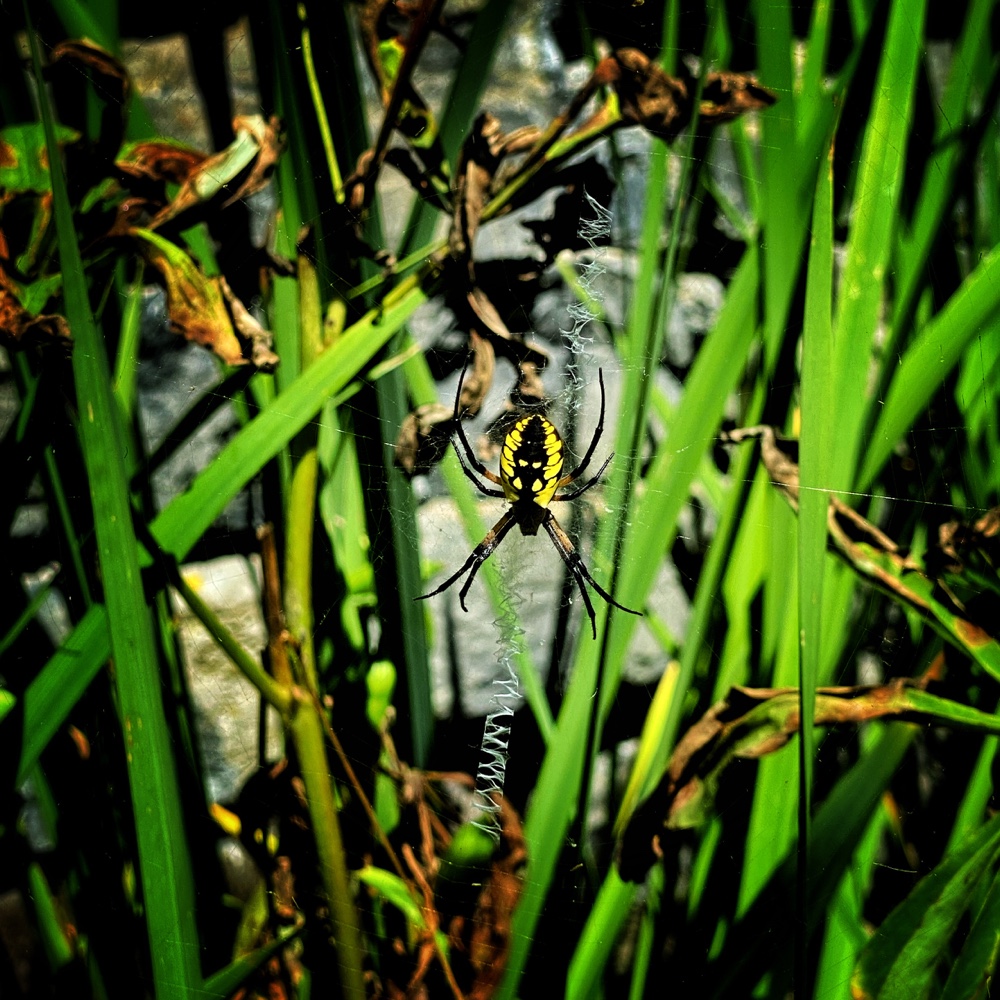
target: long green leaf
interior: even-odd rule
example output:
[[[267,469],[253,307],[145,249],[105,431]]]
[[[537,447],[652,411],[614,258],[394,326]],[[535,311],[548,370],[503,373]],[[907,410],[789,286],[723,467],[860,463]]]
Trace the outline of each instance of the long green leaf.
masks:
[[[916,75],[923,44],[924,0],[892,4],[870,113],[864,137],[852,212],[852,222],[847,245],[847,258],[840,286],[835,329],[835,393],[840,405],[832,475],[838,488],[853,489],[856,474],[855,457],[865,416],[871,399],[869,368],[884,291],[884,282],[890,259],[905,164],[905,155],[914,101]]]
[[[1000,956],[1000,875],[996,875],[986,899],[963,945],[961,952],[953,965],[941,994],[943,1000],[982,1000],[990,995],[991,982]]]
[[[88,686],[111,656],[107,614],[103,605],[93,605],[27,688],[23,701],[23,737],[16,784],[23,782],[52,738],[62,725]]]
[[[918,1000],[931,996],[935,969],[946,959],[948,945],[959,920],[968,908],[971,890],[1000,855],[1000,816],[979,829],[921,881],[916,888],[886,919],[865,950],[853,981],[854,997],[884,1000]]]
[[[125,456],[128,451],[117,405],[111,391],[111,375],[104,342],[93,320],[69,196],[43,80],[38,40],[28,18],[32,55],[46,135],[66,311],[74,336],[73,366],[84,458],[89,482],[120,709],[139,852],[142,885],[156,996],[193,998],[201,984],[198,933],[194,918],[194,886],[173,759],[172,742],[164,711],[152,622],[144,597],[139,562],[140,549],[133,530]]]
[[[959,42],[952,57],[948,81],[940,106],[940,115],[935,133],[935,148],[924,169],[924,178],[913,215],[912,225],[900,248],[898,286],[894,307],[894,326],[887,356],[892,356],[894,344],[903,333],[898,324],[908,319],[934,242],[953,196],[959,167],[967,152],[960,130],[967,117],[970,97],[977,89],[985,91],[989,81],[981,76],[991,76],[997,72],[997,60],[990,52],[989,22],[996,6],[996,0],[976,0],[970,7]]]
[[[911,725],[890,725],[861,760],[838,782],[814,818],[808,853],[810,883],[813,905],[809,912],[809,931],[815,928],[849,863],[882,793],[908,749],[915,731]],[[701,985],[703,996],[720,998],[749,995],[766,970],[777,963],[785,964],[794,937],[790,925],[797,859],[792,851],[740,921],[732,927],[718,956],[714,958]]]
[[[916,418],[926,407],[961,357],[968,344],[994,320],[1000,310],[1000,247],[996,247],[981,260],[973,272],[956,291],[937,315],[924,328],[905,352],[893,377],[875,429],[868,443],[857,484],[858,490],[867,490],[901,438]]]
[[[825,480],[833,450],[833,431],[836,402],[832,389],[834,380],[832,321],[833,267],[833,145],[831,141],[825,169],[818,170],[806,291],[801,388],[802,429],[800,437],[800,479],[798,533],[798,599],[800,712],[798,842],[800,846],[798,873],[797,904],[799,925],[806,925],[809,896],[806,881],[814,756],[813,721],[815,691],[821,669],[823,593],[826,565],[828,489],[831,484]]]

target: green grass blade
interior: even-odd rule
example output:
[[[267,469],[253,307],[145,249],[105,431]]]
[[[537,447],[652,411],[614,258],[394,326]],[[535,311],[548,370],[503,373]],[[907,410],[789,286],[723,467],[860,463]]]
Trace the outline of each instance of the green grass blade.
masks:
[[[940,107],[940,116],[935,133],[935,148],[925,167],[923,184],[919,193],[909,233],[901,242],[894,313],[893,343],[904,333],[897,325],[908,318],[935,240],[953,197],[958,169],[967,151],[957,133],[965,122],[971,94],[977,90],[986,91],[989,80],[980,78],[976,71],[983,68],[990,77],[996,72],[997,62],[990,55],[990,38],[989,23],[996,5],[994,0],[976,0],[966,17],[961,37],[952,58],[949,76]],[[890,357],[894,354],[891,342],[886,351]]]
[[[201,984],[198,934],[194,919],[194,886],[182,817],[170,735],[165,718],[151,618],[144,597],[139,564],[140,548],[135,538],[124,457],[127,451],[118,408],[111,391],[111,377],[103,339],[93,321],[69,197],[56,140],[52,113],[44,88],[38,40],[28,21],[35,77],[38,83],[52,179],[53,201],[67,317],[74,334],[73,366],[84,458],[89,480],[119,702],[125,738],[130,786],[138,840],[140,869],[156,996],[192,998]]]
[[[628,917],[637,887],[631,883],[623,883],[613,867],[606,877],[588,917],[569,968],[566,992],[567,1000],[582,1000],[591,994],[600,979],[622,927]],[[661,732],[665,725],[672,701],[675,697],[679,668],[675,663],[668,665],[662,676],[646,719],[633,767],[615,825],[616,831],[620,831],[631,816],[638,802],[640,791],[656,782],[662,773],[662,766],[657,766]]]
[[[654,581],[663,556],[674,542],[677,520],[703,456],[719,427],[726,397],[733,390],[743,370],[756,328],[758,281],[758,254],[753,246],[747,250],[728,289],[727,299],[716,325],[707,338],[686,381],[682,405],[645,478],[643,497],[636,503],[621,555],[618,599],[627,606],[641,608]],[[607,653],[609,666],[621,666],[638,618],[618,613],[612,617]],[[601,712],[606,711],[613,696],[613,684],[606,692]],[[589,647],[583,646],[581,652],[587,654]]]
[[[959,848],[928,874],[883,923],[864,951],[852,984],[853,994],[861,1000],[867,998],[919,1000],[932,995],[933,976],[938,965],[947,956],[947,946],[959,920],[968,908],[970,892],[1000,853],[1000,818],[995,817],[965,841]]]
[[[940,995],[945,1000],[982,1000],[990,995],[991,982],[1000,952],[1000,875],[996,875],[986,898],[964,943],[961,951],[951,968],[948,978]]]
[[[396,592],[383,598],[383,612],[397,619],[401,630],[404,659],[407,667],[406,682],[413,761],[418,766],[426,766],[433,737],[435,721],[432,703],[431,680],[426,637],[424,609],[417,601],[422,589],[414,494],[407,479],[394,461],[394,449],[389,443],[395,441],[409,408],[404,373],[398,369],[389,372],[375,384],[380,428],[386,446],[382,448],[388,508],[393,513],[390,520],[396,571]]]
[[[806,289],[805,320],[802,342],[800,473],[798,533],[798,594],[799,686],[800,710],[798,834],[799,853],[797,899],[798,924],[808,925],[809,894],[806,883],[814,756],[813,723],[815,692],[821,668],[823,591],[826,568],[828,484],[825,478],[832,457],[835,398],[831,391],[834,380],[832,322],[833,264],[833,146],[831,142],[825,167],[818,171]],[[806,970],[803,964],[796,972],[800,990],[804,988]],[[805,947],[802,943],[801,956],[805,963]]]
[[[103,605],[93,605],[27,688],[23,701],[23,739],[16,781],[18,785],[24,781],[52,738],[62,725],[88,686],[111,656],[107,614]]]
[[[601,978],[617,940],[617,931],[628,915],[639,888],[635,883],[625,882],[618,876],[616,868],[611,868],[594,901],[568,971],[565,996],[567,1000],[584,1000],[588,997],[598,995]]]
[[[221,1000],[234,994],[237,990],[255,970],[290,943],[298,934],[301,928],[293,926],[280,932],[274,940],[250,953],[235,960],[225,967],[205,979],[201,996],[202,1000]]]
[[[887,825],[885,808],[876,810],[861,839],[859,846],[828,907],[823,943],[818,958],[814,995],[832,1000],[841,997],[846,1000],[850,997],[849,977],[863,948],[869,939],[864,920],[864,902],[871,889],[872,879],[884,832]]]
[[[996,319],[1000,309],[1000,246],[987,254],[945,305],[917,336],[905,352],[893,377],[875,429],[868,443],[857,484],[858,490],[867,490],[899,441],[919,414],[924,410],[974,338]]]
[[[860,761],[838,783],[815,815],[809,848],[810,880],[813,904],[809,914],[812,931],[824,912],[886,787],[910,745],[915,727],[897,724],[888,727]],[[747,912],[744,918],[732,927],[719,954],[712,962],[707,973],[702,995],[709,997],[749,996],[766,969],[783,958],[793,939],[790,926],[797,860],[794,852],[789,855]]]
[[[980,826],[987,813],[987,808],[993,792],[992,771],[1000,739],[993,736],[985,738],[956,817],[946,850],[950,851],[970,832]]]
[[[923,44],[923,26],[926,3],[921,1],[891,5],[887,32],[869,119],[864,136],[847,247],[847,258],[840,286],[835,329],[834,371],[837,377],[833,390],[840,405],[831,484],[843,489],[854,488],[855,458],[867,409],[871,402],[869,369],[884,291],[884,279],[889,265],[905,164],[905,154],[914,102],[915,83]]]

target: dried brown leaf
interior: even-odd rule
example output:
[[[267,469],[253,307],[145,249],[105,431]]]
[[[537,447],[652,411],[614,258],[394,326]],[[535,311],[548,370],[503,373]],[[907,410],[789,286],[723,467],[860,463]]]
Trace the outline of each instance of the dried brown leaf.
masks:
[[[777,98],[774,93],[761,85],[753,75],[727,72],[708,73],[703,89],[699,113],[701,118],[709,122],[718,124],[733,120],[744,114],[766,108],[776,103]]]
[[[141,237],[138,241],[141,253],[148,263],[158,271],[166,287],[168,314],[172,328],[189,340],[210,348],[228,365],[242,365],[246,362],[228,310],[220,278],[207,278],[186,253],[177,248],[175,253]]]
[[[66,68],[75,86],[79,86],[80,70],[86,70],[98,84],[98,91],[107,104],[117,107],[124,117],[127,100],[131,87],[125,66],[109,52],[96,44],[86,39],[64,41],[51,48],[49,55],[50,72]]]
[[[4,266],[7,259],[6,239],[0,229],[0,339],[10,347],[22,346],[28,341],[38,340],[58,343],[68,347],[71,342],[71,333],[67,320],[61,314],[36,314],[25,308],[22,301],[24,297],[23,290],[9,275]],[[39,307],[44,306],[45,302],[39,301]]]
[[[463,381],[461,394],[458,404],[459,415],[473,417],[477,415],[492,384],[495,368],[495,351],[490,341],[483,338],[473,331],[470,340],[473,356],[471,367],[466,373]]]
[[[261,116],[237,116],[233,123],[233,130],[238,136],[243,130],[253,135],[259,147],[259,151],[253,162],[250,170],[236,191],[222,206],[227,207],[262,190],[267,184],[286,145],[280,119],[273,115],[265,121]]]
[[[613,87],[618,97],[622,121],[639,125],[668,142],[672,141],[689,122],[693,112],[694,86],[692,81],[668,76],[656,62],[639,50],[626,48],[618,50],[598,64],[594,74],[595,82]],[[717,124],[732,120],[743,114],[770,106],[777,97],[749,74],[714,72],[706,76],[699,109],[700,117],[710,124]]]
[[[489,331],[499,337],[509,339],[513,336],[496,308],[483,289],[474,285],[467,294],[467,300],[474,314]]]
[[[40,339],[68,345],[71,341],[71,332],[67,321],[64,316],[57,314],[33,315],[23,308],[17,296],[7,289],[0,287],[0,339],[9,347],[23,346],[28,340]]]
[[[737,444],[752,439],[759,439],[761,443],[761,459],[773,485],[781,491],[794,510],[798,510],[799,481],[798,454],[798,440],[783,437],[774,427],[762,425],[745,428],[738,428],[720,434],[720,440],[725,443]]]
[[[259,370],[269,373],[275,370],[280,360],[272,348],[273,340],[271,333],[262,326],[247,309],[241,300],[234,294],[225,278],[220,276],[217,280],[227,303],[236,329],[250,346],[251,354],[250,363]]]
[[[474,271],[472,263],[472,247],[483,211],[489,199],[490,186],[505,152],[505,144],[499,121],[487,112],[477,118],[469,136],[463,145],[457,168],[453,201],[454,211],[452,228],[449,237],[449,249],[454,259],[466,265],[470,280],[474,285]]]
[[[267,182],[284,147],[279,118],[272,116],[267,122],[260,116],[241,116],[234,119],[233,126],[236,138],[226,149],[203,160],[189,172],[184,182],[172,201],[152,219],[147,228],[154,229],[190,210],[218,198],[224,208],[262,189]]]
[[[187,181],[193,171],[201,166],[207,158],[207,154],[168,141],[154,140],[134,144],[126,154],[115,161],[117,168],[128,177],[156,183],[168,182],[182,184]]]
[[[449,935],[457,951],[466,957],[472,974],[472,983],[466,990],[467,1000],[488,1000],[494,993],[504,972],[512,940],[512,920],[523,889],[523,871],[527,861],[527,851],[519,816],[506,800],[502,796],[498,800],[500,808],[499,819],[501,831],[500,846],[491,864],[489,879],[484,882],[471,917],[459,915],[453,918],[449,927]],[[457,961],[453,960],[458,975]]]
[[[679,740],[658,787],[630,820],[618,845],[618,865],[623,879],[639,880],[662,853],[660,839],[666,831],[700,826],[710,810],[720,774],[734,759],[757,759],[781,749],[799,729],[799,691],[794,688],[758,689],[733,686],[724,699],[712,706]],[[900,677],[882,686],[824,687],[817,689],[814,716],[814,726],[856,725],[873,719],[922,717],[910,699],[910,692],[923,689],[930,675],[916,681]]]
[[[979,553],[994,567],[1000,566],[1000,507],[994,507],[972,524],[961,521],[949,521],[940,526],[938,532],[938,549],[941,555],[942,569],[955,573],[960,572],[964,567],[966,557],[971,553]]]
[[[448,448],[453,428],[454,412],[452,408],[440,403],[421,405],[403,419],[395,446],[395,461],[407,475],[425,474],[442,459]]]
[[[594,73],[600,82],[613,86],[618,97],[622,118],[627,122],[641,125],[653,134],[668,141],[673,140],[690,119],[691,110],[688,89],[684,81],[668,76],[659,65],[639,50],[627,48],[618,50],[600,63]]]

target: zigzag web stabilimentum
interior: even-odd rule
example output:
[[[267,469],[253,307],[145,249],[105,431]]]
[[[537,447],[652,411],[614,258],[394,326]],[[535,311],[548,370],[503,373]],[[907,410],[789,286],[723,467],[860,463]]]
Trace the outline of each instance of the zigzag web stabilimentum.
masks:
[[[473,806],[477,818],[472,822],[496,842],[500,839],[499,801],[503,794],[511,721],[520,696],[515,661],[521,651],[524,630],[520,627],[512,593],[501,575],[501,592],[500,615],[494,623],[498,632],[498,673],[493,683],[490,701],[490,711],[486,718],[477,774]]]
[[[524,630],[520,627],[514,597],[501,575],[501,597],[500,616],[495,622],[498,632],[498,673],[493,682],[489,713],[486,718],[480,752],[473,806],[476,818],[472,823],[498,843],[500,836],[500,799],[503,794],[512,718],[520,698],[519,685],[515,662],[522,649]],[[602,296],[595,289],[596,280],[606,272],[601,260],[605,252],[604,242],[611,234],[611,212],[584,192],[587,203],[594,213],[593,219],[581,219],[578,235],[590,246],[593,258],[582,265],[577,281],[581,294],[567,309],[574,326],[568,331],[563,331],[569,350],[567,368],[575,384],[580,385],[579,359],[588,355],[592,338],[584,336],[584,330],[601,311]]]

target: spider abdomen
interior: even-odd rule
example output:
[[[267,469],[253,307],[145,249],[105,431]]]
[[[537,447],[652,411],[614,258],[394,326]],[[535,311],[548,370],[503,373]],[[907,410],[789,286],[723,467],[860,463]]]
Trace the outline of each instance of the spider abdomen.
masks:
[[[507,500],[512,504],[534,503],[543,510],[549,506],[558,487],[564,462],[564,443],[557,429],[548,419],[538,414],[531,414],[518,420],[506,436],[501,449],[499,468],[501,482]]]

